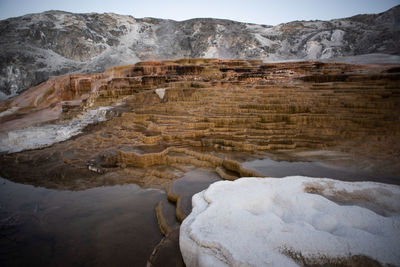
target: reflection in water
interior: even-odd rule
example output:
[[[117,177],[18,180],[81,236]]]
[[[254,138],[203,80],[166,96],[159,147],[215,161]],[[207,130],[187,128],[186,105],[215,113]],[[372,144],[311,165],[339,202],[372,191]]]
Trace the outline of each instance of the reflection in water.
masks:
[[[154,248],[162,238],[155,215],[155,208],[159,201],[166,198],[165,193],[159,190],[143,189],[133,184],[102,187],[79,191],[53,190],[15,183],[0,177],[0,266],[144,266]],[[323,159],[305,162],[280,161],[267,158],[248,160],[250,157],[240,153],[235,155],[244,161],[242,167],[256,171],[264,176],[279,177],[298,175],[317,177],[326,177],[343,180],[368,180],[392,183],[398,183],[399,179],[395,177],[375,175],[369,172],[347,166],[328,164]],[[181,179],[175,180],[170,188],[169,197],[180,199],[176,214],[182,219],[191,212],[191,196],[207,187],[211,183],[221,179],[214,171],[189,166]],[[164,251],[160,254],[170,259],[174,257],[179,258]]]
[[[169,189],[169,196],[174,195],[177,201],[179,197],[179,204],[177,207],[177,215],[178,219],[182,220],[189,215],[192,209],[192,196],[195,194],[208,188],[209,185],[213,183],[221,180],[219,176],[213,171],[208,170],[200,168],[186,172],[183,177],[175,180],[174,181]]]
[[[158,190],[145,190],[133,184],[120,186],[102,187],[81,191],[59,191],[19,184],[0,178],[0,261],[6,264],[1,266],[77,266],[144,266],[154,247],[160,241],[162,237],[157,225],[154,210],[157,203],[165,196],[163,192]]]
[[[327,164],[321,161],[294,162],[288,161],[276,161],[268,158],[259,159],[245,162],[242,165],[243,167],[257,172],[266,177],[277,177],[277,178],[296,175],[312,177],[329,178],[347,181],[372,181],[386,183],[399,184],[399,179],[393,175],[387,174],[377,174],[354,167]]]

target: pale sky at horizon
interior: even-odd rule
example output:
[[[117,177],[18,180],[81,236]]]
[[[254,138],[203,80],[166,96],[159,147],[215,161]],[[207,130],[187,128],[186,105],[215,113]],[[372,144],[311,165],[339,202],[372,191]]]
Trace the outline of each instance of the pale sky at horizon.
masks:
[[[61,1],[49,0],[0,0],[0,20],[12,17],[20,16],[31,13],[37,13],[49,10],[61,10],[76,13],[88,13],[93,12],[100,13],[111,12],[123,15],[131,15],[136,18],[151,17],[167,19],[171,19],[179,21],[193,18],[208,17],[233,20],[237,21],[261,24],[272,25],[297,20],[330,20],[330,19],[347,17],[359,14],[380,13],[400,4],[400,0],[296,0],[249,0],[245,1],[221,0],[208,0],[184,1],[174,0],[170,1],[154,0],[111,0],[106,1],[70,0]]]

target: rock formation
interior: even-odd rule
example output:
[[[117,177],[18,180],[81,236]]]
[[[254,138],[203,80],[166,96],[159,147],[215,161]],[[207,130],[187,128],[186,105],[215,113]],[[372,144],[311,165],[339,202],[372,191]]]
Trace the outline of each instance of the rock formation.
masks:
[[[170,251],[177,251],[178,225],[191,213],[191,196],[197,192],[205,189],[214,181],[260,176],[255,170],[245,168],[242,162],[253,156],[263,157],[265,152],[322,149],[344,152],[371,172],[380,171],[395,173],[399,172],[400,102],[400,65],[356,65],[314,62],[264,63],[259,60],[223,60],[202,58],[141,62],[134,65],[112,67],[99,74],[75,74],[57,77],[31,88],[14,98],[0,103],[0,176],[14,181],[52,188],[77,190],[105,185],[135,183],[145,187],[161,188],[167,191],[168,199],[161,200],[156,210],[159,226],[166,237],[157,247],[149,260],[149,265],[158,265]],[[171,265],[182,263],[181,259],[171,258]],[[396,177],[390,183],[400,183]]]
[[[400,63],[400,8],[398,6],[380,14],[363,15],[328,21],[298,21],[272,26],[260,25],[215,19],[194,19],[180,22],[176,21],[150,18],[141,19],[109,13],[101,14],[76,14],[59,11],[49,11],[0,21],[0,89],[1,99],[13,96],[54,76],[71,73],[85,73],[102,72],[109,66],[131,64],[144,60],[172,59],[186,57],[213,57],[227,59],[260,59],[266,61],[326,59],[375,53],[380,53],[379,57],[369,56],[363,59],[369,61],[380,60],[384,55],[398,55],[393,59]],[[386,56],[384,60],[391,60]]]
[[[10,100],[3,102],[0,107],[0,135],[1,151],[7,153],[48,146],[67,139],[84,131],[89,132],[64,143],[60,143],[43,150],[26,152],[19,156],[19,162],[24,158],[35,161],[37,154],[45,155],[57,151],[58,157],[50,157],[78,170],[88,165],[102,174],[119,169],[149,170],[153,166],[164,165],[173,167],[187,165],[214,169],[224,179],[232,180],[243,176],[259,176],[254,172],[243,168],[238,161],[209,152],[220,151],[225,153],[266,151],[279,149],[320,148],[334,147],[345,152],[371,154],[393,168],[398,164],[400,127],[399,68],[394,65],[355,65],[312,62],[265,64],[259,61],[200,59],[183,59],[174,61],[144,62],[128,66],[112,67],[102,74],[72,75],[56,77]],[[0,159],[9,167],[1,170],[3,176],[18,179],[19,175],[13,173],[13,154]],[[167,172],[153,172],[163,182],[176,176]],[[105,121],[107,122],[86,128],[91,123]],[[85,142],[85,149],[80,148]]]
[[[400,202],[400,187],[377,183],[360,182],[354,183],[325,179],[298,177],[289,177],[278,179],[246,178],[231,182],[225,181],[212,184],[208,189],[193,196],[193,211],[182,223],[180,231],[180,246],[186,266],[328,266],[355,266],[396,265],[400,264],[400,256],[397,251],[400,241],[399,225]]]

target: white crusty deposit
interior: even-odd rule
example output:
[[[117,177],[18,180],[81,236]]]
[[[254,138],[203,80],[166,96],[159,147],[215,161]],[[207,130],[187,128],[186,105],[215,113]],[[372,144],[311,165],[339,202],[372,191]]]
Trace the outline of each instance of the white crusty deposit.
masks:
[[[90,124],[105,121],[107,120],[107,113],[112,107],[99,107],[101,108],[86,111],[73,119],[64,123],[56,124],[46,124],[39,126],[33,126],[21,129],[11,131],[0,138],[0,152],[10,153],[19,152],[24,150],[41,148],[49,146],[55,143],[61,142],[81,133],[84,128]]]
[[[293,255],[309,264],[325,264],[343,260],[351,260],[351,256],[358,255],[366,256],[383,264],[400,265],[400,254],[397,250],[400,246],[400,186],[368,182],[346,182],[329,179],[295,176],[283,178],[244,178],[234,181],[223,181],[214,183],[207,189],[195,195],[192,200],[193,204],[193,211],[182,223],[180,233],[180,247],[186,266],[298,266],[297,262],[287,255]]]
[[[159,96],[160,100],[163,100],[165,93],[166,88],[157,88],[159,89],[155,89],[155,93]]]

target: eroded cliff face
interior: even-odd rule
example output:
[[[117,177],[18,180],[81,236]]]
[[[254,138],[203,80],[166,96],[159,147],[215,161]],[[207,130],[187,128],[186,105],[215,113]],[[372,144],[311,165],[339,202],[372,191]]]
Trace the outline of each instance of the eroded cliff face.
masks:
[[[38,14],[32,14],[0,21],[0,100],[15,95],[28,88],[46,80],[50,77],[70,73],[82,73],[103,72],[106,68],[116,65],[132,64],[142,60],[156,60],[187,57],[196,57],[232,59],[260,59],[266,61],[277,61],[299,59],[329,59],[346,56],[352,56],[375,53],[380,53],[379,58],[384,54],[399,55],[393,59],[399,62],[400,10],[398,6],[383,13],[374,15],[360,15],[349,18],[326,21],[297,21],[275,26],[260,25],[215,19],[194,19],[180,22],[169,20],[146,18],[141,19],[109,13],[103,14],[76,14],[59,11],[50,11]],[[375,61],[370,57],[362,60]]]

